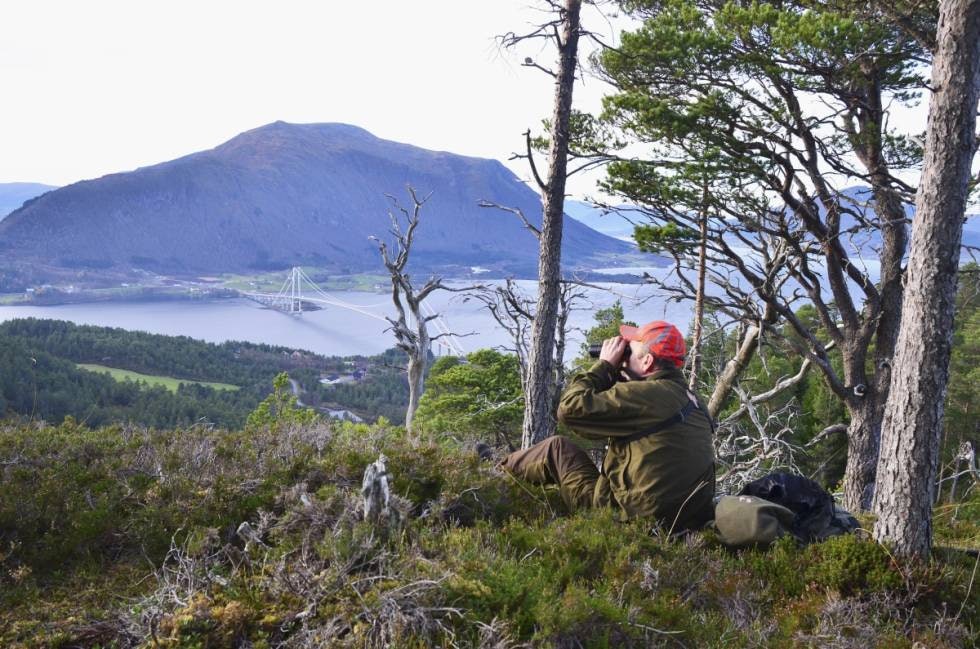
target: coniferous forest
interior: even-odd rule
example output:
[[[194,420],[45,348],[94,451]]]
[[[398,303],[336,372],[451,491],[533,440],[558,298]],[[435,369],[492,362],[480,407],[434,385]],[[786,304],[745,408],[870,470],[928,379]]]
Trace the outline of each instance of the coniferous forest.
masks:
[[[382,415],[396,422],[403,417],[407,390],[394,350],[376,357],[325,358],[312,353],[243,342],[231,342],[217,345],[191,339],[74,324],[61,321],[25,319],[0,323],[0,353],[4,370],[0,377],[0,405],[5,413],[57,423],[68,416],[94,427],[115,423],[130,423],[157,428],[205,424],[228,428],[242,427],[249,414],[272,389],[272,379],[281,372],[287,372],[298,383],[311,406],[321,405],[350,410],[371,421]],[[78,364],[90,364],[183,380],[175,391],[130,380],[119,381],[106,374],[78,368]],[[364,375],[358,382],[322,386],[320,376],[351,371],[352,367],[361,367]],[[238,390],[219,390],[196,382],[216,382],[236,386]]]

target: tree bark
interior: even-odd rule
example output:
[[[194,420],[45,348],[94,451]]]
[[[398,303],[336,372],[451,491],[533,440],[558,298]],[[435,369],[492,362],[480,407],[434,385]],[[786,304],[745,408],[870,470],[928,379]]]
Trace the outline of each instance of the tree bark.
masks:
[[[880,409],[876,407],[875,394],[866,394],[862,397],[849,398],[846,406],[850,419],[847,431],[847,458],[843,483],[844,506],[852,511],[866,511],[871,507],[876,481],[876,474],[880,445],[881,418],[877,415]]]
[[[875,539],[893,545],[897,555],[927,556],[931,545],[931,518],[952,338],[959,252],[971,165],[976,148],[976,116],[980,83],[980,0],[941,0],[937,44],[932,71],[932,88],[923,172],[917,196],[902,318],[893,364],[890,395],[885,408],[875,507],[878,518],[874,530]]]
[[[561,13],[561,33],[558,38],[559,62],[556,77],[554,108],[550,135],[548,179],[542,201],[543,214],[541,232],[539,239],[538,300],[533,324],[523,425],[522,445],[526,447],[554,434],[556,423],[552,406],[555,392],[554,349],[561,275],[560,262],[564,204],[572,97],[577,61],[581,0],[566,0]]]
[[[726,364],[722,372],[718,377],[707,405],[708,413],[712,419],[716,419],[724,406],[727,399],[758,348],[761,335],[761,327],[772,324],[777,320],[778,316],[775,310],[767,303],[762,318],[762,323],[753,324],[748,326],[733,357]]]
[[[708,216],[707,207],[707,199],[699,217],[699,247],[697,287],[694,308],[694,322],[691,348],[690,352],[691,360],[689,382],[689,387],[692,391],[696,391],[698,377],[700,373],[702,364],[701,351],[703,332],[704,296],[706,285],[706,269]],[[707,185],[703,193],[707,195]]]
[[[410,307],[412,315],[417,325],[415,329],[416,341],[413,349],[408,352],[407,375],[409,386],[409,401],[406,411],[406,419],[405,426],[407,431],[414,432],[413,426],[414,416],[418,408],[419,402],[424,390],[424,382],[426,369],[431,346],[431,340],[428,334],[426,323],[418,303],[410,299]]]

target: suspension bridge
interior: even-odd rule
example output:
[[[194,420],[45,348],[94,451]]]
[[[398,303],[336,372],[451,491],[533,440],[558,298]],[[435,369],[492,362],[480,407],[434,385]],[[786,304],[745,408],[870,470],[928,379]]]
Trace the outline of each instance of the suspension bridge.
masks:
[[[323,291],[300,267],[293,267],[277,293],[269,293],[254,291],[240,291],[241,295],[266,307],[288,314],[296,316],[303,314],[305,305],[307,310],[331,307],[349,310],[390,325],[390,321],[385,316],[371,310],[386,306],[386,302],[370,305],[357,305],[340,299]],[[434,335],[440,336],[433,341],[434,348],[442,348],[443,352],[461,356],[466,355],[457,336],[452,333],[443,317],[435,313],[431,306],[423,302],[421,305],[422,315],[430,326],[436,330]],[[413,328],[416,324],[409,313],[410,324]]]

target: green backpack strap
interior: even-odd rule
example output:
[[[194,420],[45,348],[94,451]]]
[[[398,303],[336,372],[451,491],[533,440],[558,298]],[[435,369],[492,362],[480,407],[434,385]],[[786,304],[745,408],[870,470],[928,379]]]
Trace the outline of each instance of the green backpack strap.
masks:
[[[780,537],[792,533],[791,529],[795,515],[790,509],[764,499],[752,496],[723,496],[715,508],[715,526],[723,542],[730,547],[737,548],[752,546],[767,546]]]

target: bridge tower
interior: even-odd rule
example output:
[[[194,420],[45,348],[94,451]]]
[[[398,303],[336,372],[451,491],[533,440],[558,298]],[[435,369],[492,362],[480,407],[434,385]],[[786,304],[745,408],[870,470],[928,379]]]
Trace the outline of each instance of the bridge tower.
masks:
[[[302,314],[303,310],[301,269],[298,267],[292,267],[289,280],[290,298],[288,312],[291,314]]]
[[[277,294],[258,292],[242,292],[241,295],[265,306],[289,314],[298,315],[303,313],[303,303],[308,302],[315,305],[326,305],[356,312],[368,317],[390,324],[388,317],[369,311],[382,305],[359,305],[346,302],[326,293],[299,267],[292,267]],[[422,302],[422,317],[437,331],[433,334],[430,330],[433,354],[445,353],[463,357],[465,353],[457,336],[453,334],[442,316],[436,313],[428,303]],[[304,282],[307,288],[306,297],[303,292]]]

